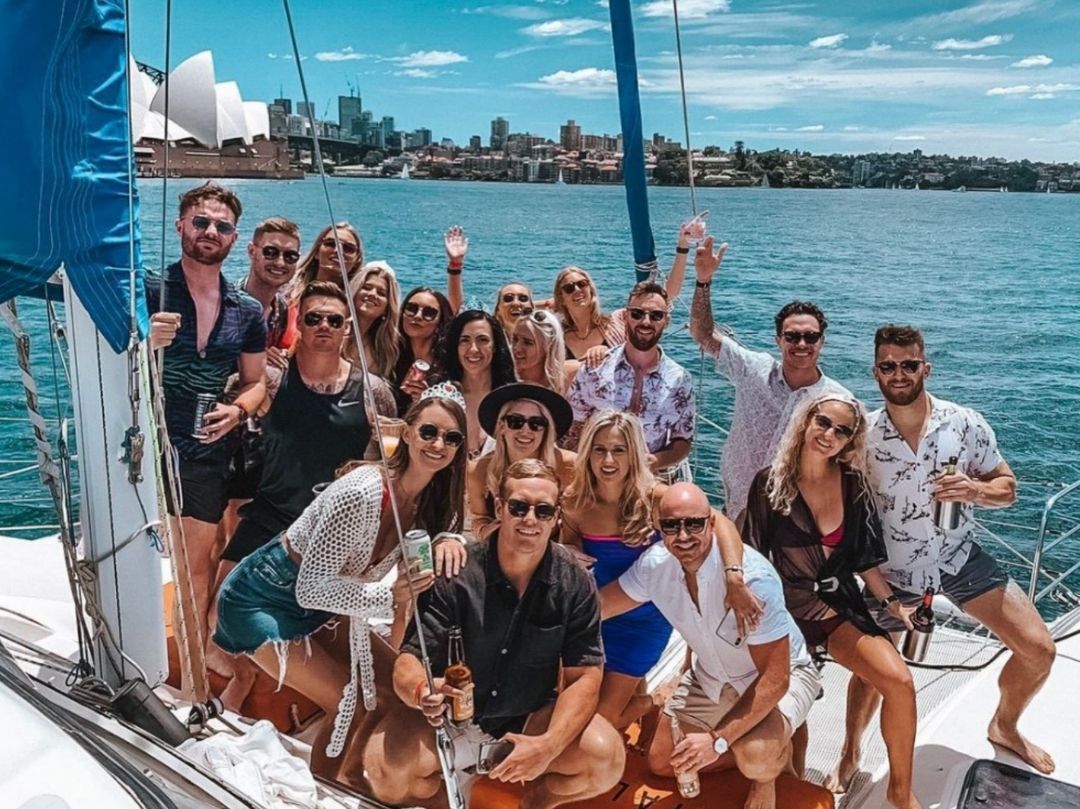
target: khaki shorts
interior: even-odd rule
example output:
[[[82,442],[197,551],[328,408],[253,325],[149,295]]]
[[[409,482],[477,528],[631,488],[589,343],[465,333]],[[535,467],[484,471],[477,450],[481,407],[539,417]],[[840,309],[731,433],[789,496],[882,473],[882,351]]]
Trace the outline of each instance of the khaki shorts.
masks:
[[[717,727],[738,701],[741,696],[730,683],[723,686],[718,702],[711,699],[702,688],[692,668],[683,675],[678,687],[664,709],[665,713],[676,716],[680,721],[711,731]],[[791,668],[789,689],[776,706],[787,722],[789,735],[804,723],[813,704],[821,690],[820,674],[813,665],[797,665]]]

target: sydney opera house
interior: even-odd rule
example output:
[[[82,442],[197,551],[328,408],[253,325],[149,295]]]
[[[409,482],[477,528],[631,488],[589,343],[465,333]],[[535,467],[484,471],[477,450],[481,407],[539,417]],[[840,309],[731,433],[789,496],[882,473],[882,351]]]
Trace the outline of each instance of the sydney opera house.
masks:
[[[161,176],[167,172],[171,176],[233,178],[293,178],[303,176],[299,169],[291,168],[287,140],[271,138],[267,105],[261,102],[243,101],[236,81],[216,81],[212,54],[209,50],[192,55],[169,73],[167,119],[165,82],[158,83],[132,61],[130,72],[131,120],[137,169],[140,176]]]

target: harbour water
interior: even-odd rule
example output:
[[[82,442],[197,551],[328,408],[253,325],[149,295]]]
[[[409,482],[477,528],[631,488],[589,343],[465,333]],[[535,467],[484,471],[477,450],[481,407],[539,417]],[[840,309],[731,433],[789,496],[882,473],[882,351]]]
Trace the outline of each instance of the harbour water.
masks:
[[[1020,527],[995,528],[1019,550],[1030,547],[1041,506],[1053,491],[1080,477],[1080,361],[1080,198],[1072,195],[936,193],[743,189],[699,189],[698,208],[710,210],[709,230],[732,245],[712,290],[714,311],[749,347],[774,351],[772,315],[793,298],[815,300],[830,318],[823,367],[875,408],[881,399],[870,372],[874,328],[885,322],[914,323],[924,330],[932,363],[931,392],[982,411],[996,431],[1001,451],[1021,479],[1021,501],[1010,510],[981,516]],[[445,286],[442,234],[449,225],[462,224],[471,240],[464,278],[467,301],[491,308],[498,286],[512,279],[530,284],[536,296],[550,296],[555,272],[571,262],[591,271],[606,309],[620,307],[634,279],[623,193],[620,187],[418,182],[337,179],[328,181],[335,217],[353,222],[363,234],[367,257],[390,261],[405,291],[418,284]],[[10,340],[0,372],[0,532],[11,526],[46,526],[57,521],[35,473],[8,474],[35,462],[33,444]],[[247,270],[246,239],[259,219],[282,214],[298,222],[307,240],[329,221],[321,183],[309,179],[289,182],[239,181],[231,183],[244,202],[240,239],[225,267],[228,278],[241,279]],[[692,272],[662,345],[701,378],[699,408],[721,426],[729,423],[732,389],[701,357],[685,328],[692,289]],[[34,334],[35,369],[42,385],[42,409],[54,432],[58,415],[72,415],[61,381],[57,409],[44,305],[26,300],[20,307]],[[691,216],[688,189],[651,188],[650,207],[662,267],[670,266],[678,224]],[[141,184],[144,264],[159,265],[162,233],[161,185]],[[720,435],[708,429],[696,453],[705,486],[715,491]],[[195,182],[172,180],[167,189],[165,260],[175,261],[180,246],[173,230],[177,195]],[[1009,563],[1009,552],[994,548],[995,555]],[[18,535],[35,536],[47,531],[30,528]],[[1024,584],[1029,574],[1016,567],[1013,571]]]

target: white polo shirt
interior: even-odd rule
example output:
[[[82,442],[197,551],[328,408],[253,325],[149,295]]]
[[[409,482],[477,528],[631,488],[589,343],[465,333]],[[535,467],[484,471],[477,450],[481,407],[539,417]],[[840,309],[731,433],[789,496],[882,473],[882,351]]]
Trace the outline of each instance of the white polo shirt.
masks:
[[[785,606],[782,584],[776,571],[762,555],[750,547],[744,547],[744,580],[750,589],[764,604],[763,614],[756,630],[738,646],[733,645],[735,620],[724,606],[726,588],[719,551],[715,542],[709,555],[696,574],[701,612],[696,608],[687,590],[685,574],[679,561],[660,542],[649,549],[618,580],[624,592],[635,601],[652,602],[686,641],[694,653],[693,666],[696,677],[710,700],[719,701],[723,685],[729,684],[741,695],[760,675],[747,648],[789,637],[791,666],[811,664],[803,636]]]

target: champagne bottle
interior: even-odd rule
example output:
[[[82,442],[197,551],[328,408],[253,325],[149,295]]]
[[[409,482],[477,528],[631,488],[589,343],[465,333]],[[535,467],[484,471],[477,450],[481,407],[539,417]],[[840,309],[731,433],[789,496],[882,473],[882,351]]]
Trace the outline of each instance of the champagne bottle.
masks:
[[[935,625],[935,617],[932,606],[934,588],[928,588],[923,595],[922,602],[913,614],[911,619],[913,626],[905,635],[903,646],[903,656],[911,662],[921,662],[925,659],[927,651]]]
[[[695,772],[676,773],[676,778],[679,794],[684,798],[693,798],[698,796],[701,790],[699,775]],[[673,748],[684,739],[685,735],[676,716],[670,716],[672,734]]]
[[[461,628],[456,626],[450,630],[448,664],[444,676],[447,684],[463,692],[461,696],[452,697],[450,709],[450,720],[456,724],[465,724],[472,720],[474,713],[473,691],[474,687],[472,671],[465,661],[463,640]]]

